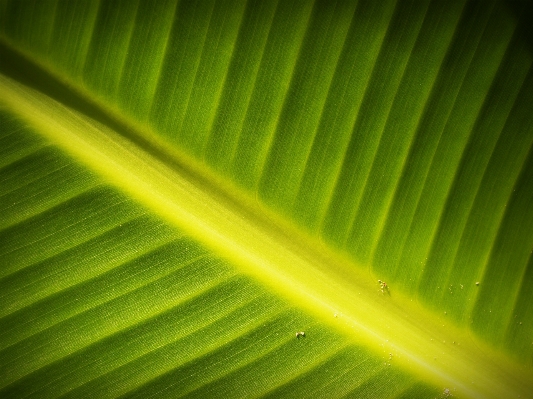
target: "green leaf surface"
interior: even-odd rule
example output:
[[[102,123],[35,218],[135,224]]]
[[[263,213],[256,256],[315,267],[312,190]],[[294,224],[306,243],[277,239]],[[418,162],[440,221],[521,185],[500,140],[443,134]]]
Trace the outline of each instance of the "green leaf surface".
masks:
[[[0,12],[0,397],[265,397],[493,398],[530,397],[533,390],[533,99],[533,62],[529,2],[482,1],[235,1],[149,0],[127,1],[2,1]]]

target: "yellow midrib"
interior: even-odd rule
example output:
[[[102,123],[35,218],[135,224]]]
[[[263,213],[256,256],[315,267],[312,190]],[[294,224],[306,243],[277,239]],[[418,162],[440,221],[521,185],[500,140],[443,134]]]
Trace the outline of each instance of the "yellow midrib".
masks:
[[[59,103],[0,74],[0,89],[5,106],[36,128],[38,132],[122,189],[171,224],[183,230],[229,260],[244,273],[252,276],[276,292],[332,326],[358,344],[365,343],[379,354],[392,353],[394,362],[433,384],[455,389],[461,397],[499,397],[526,396],[533,390],[533,377],[530,370],[526,370],[471,337],[467,331],[456,328],[442,318],[421,308],[414,302],[391,289],[391,295],[381,294],[374,278],[311,237],[306,237],[259,205],[243,198],[231,198],[210,186],[219,184],[200,174],[203,165],[191,165],[195,161],[181,158],[178,162],[186,168],[172,167],[110,129]],[[169,148],[158,148],[162,151],[174,152]],[[181,156],[175,153],[166,156]]]

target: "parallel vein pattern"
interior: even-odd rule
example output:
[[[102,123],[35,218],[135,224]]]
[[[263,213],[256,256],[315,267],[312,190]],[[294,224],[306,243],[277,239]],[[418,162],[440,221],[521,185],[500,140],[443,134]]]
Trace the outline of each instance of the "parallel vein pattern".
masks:
[[[270,293],[195,242],[149,213],[79,165],[55,147],[37,139],[34,133],[2,111],[0,115],[0,134],[18,143],[2,153],[8,161],[0,169],[0,200],[0,212],[2,224],[0,228],[0,394],[1,398],[116,397],[232,397],[267,396],[282,397],[358,395],[371,387],[381,386],[385,397],[392,397],[420,382],[398,369],[391,360],[349,343],[346,338]],[[305,330],[306,337],[297,340],[294,332]],[[437,391],[427,386],[427,399]],[[343,389],[333,387],[341,380]],[[66,182],[63,188],[57,182]]]
[[[531,204],[533,151],[533,59],[530,39],[524,33],[526,9],[500,1],[338,0],[244,1],[209,0],[130,1],[5,1],[0,2],[0,33],[4,41],[35,58],[120,115],[124,115],[203,162],[311,234],[316,235],[400,290],[498,345],[526,363],[533,364],[533,347],[529,333],[533,327],[533,292],[531,288],[533,232]],[[18,295],[17,302],[2,302],[2,315],[9,318],[40,301],[37,287],[16,287],[31,273],[52,273],[52,263],[70,249],[99,243],[102,232],[152,221],[142,211],[68,163],[33,172],[34,160],[58,156],[36,138],[5,128],[0,139],[1,222],[0,255],[4,264],[0,274],[7,288],[2,295]],[[71,221],[68,211],[73,204],[80,206],[83,223]],[[172,240],[165,236],[138,250],[145,253]],[[64,185],[61,199],[51,195],[56,185]],[[140,397],[146,389],[159,389],[156,382],[138,388]],[[34,176],[25,183],[15,173]],[[160,380],[186,377],[170,374]],[[61,230],[61,243],[53,233]],[[233,377],[212,375],[213,380]]]

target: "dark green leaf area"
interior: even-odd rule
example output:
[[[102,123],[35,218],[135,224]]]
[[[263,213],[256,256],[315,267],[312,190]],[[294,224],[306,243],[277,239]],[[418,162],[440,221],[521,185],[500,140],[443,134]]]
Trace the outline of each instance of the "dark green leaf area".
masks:
[[[68,199],[76,196],[96,185],[96,178],[78,165],[71,162],[67,159],[56,149],[49,147],[42,148],[0,169],[0,183],[2,187],[0,198],[0,208],[4,213],[0,223],[0,229],[4,229],[17,223],[28,219],[42,211],[52,208]],[[56,194],[61,191],[61,195]]]
[[[99,186],[75,197],[0,231],[0,255],[1,263],[0,278],[33,264],[92,238],[102,232],[141,215],[144,211],[136,205],[128,198],[105,186]]]
[[[0,108],[0,168],[3,168],[21,159],[46,145],[45,139],[40,136],[35,134],[21,126],[21,122]]]

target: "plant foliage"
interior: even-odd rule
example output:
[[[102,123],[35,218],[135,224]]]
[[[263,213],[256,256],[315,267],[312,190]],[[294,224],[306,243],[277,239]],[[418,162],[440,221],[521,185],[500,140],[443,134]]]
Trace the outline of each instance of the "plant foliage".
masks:
[[[533,385],[533,60],[529,2],[382,0],[201,0],[1,0],[0,5],[0,397],[334,397],[425,398],[444,397],[532,397]]]

